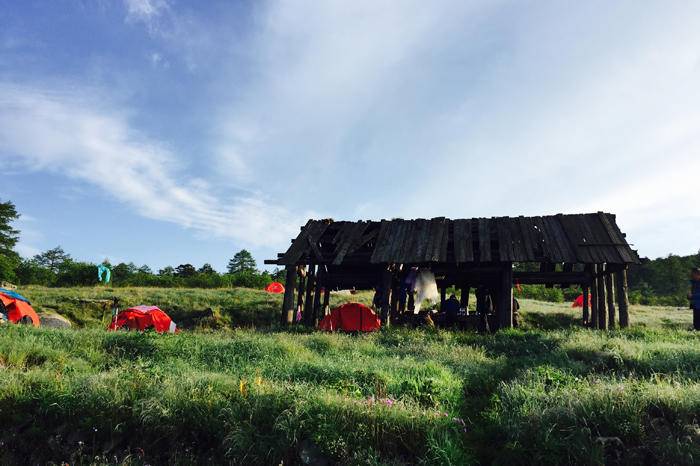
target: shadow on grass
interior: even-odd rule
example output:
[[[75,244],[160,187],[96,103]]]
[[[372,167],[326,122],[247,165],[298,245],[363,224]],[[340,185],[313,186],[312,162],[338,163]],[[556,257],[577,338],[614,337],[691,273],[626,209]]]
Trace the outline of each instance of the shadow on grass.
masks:
[[[525,327],[543,329],[548,330],[563,329],[582,326],[578,315],[561,312],[552,313],[532,312],[523,313],[522,319]]]

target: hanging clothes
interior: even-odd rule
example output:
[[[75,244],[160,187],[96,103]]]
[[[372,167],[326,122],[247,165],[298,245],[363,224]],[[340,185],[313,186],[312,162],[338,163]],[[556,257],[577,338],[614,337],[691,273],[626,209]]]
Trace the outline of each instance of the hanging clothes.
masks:
[[[104,264],[100,264],[97,266],[98,278],[98,282],[102,282],[104,277],[104,283],[106,284],[110,282],[111,278],[111,271],[109,267],[108,267]]]
[[[440,294],[437,287],[435,276],[429,269],[421,269],[418,273],[416,278],[415,285],[416,296],[415,301],[415,309],[417,313],[419,311],[423,301],[427,300],[434,304],[440,299]]]

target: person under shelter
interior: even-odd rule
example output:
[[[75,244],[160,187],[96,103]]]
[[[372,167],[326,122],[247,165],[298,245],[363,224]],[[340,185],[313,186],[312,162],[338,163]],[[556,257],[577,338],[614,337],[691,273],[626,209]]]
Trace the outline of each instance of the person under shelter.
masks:
[[[445,302],[443,307],[443,311],[445,314],[445,325],[449,327],[455,325],[457,322],[460,309],[460,303],[453,292]]]

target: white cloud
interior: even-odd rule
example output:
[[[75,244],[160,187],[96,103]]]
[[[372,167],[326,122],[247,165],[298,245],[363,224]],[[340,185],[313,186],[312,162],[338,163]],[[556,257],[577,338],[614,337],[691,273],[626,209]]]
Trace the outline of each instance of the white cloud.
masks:
[[[3,161],[20,161],[27,170],[55,172],[91,185],[106,194],[133,207],[141,215],[221,237],[232,238],[251,245],[282,244],[297,228],[301,220],[293,217],[285,210],[254,194],[229,198],[215,194],[206,181],[188,176],[187,167],[167,146],[151,140],[131,127],[125,113],[96,99],[90,100],[65,91],[55,92],[23,86],[0,84],[0,143]]]
[[[127,9],[127,20],[140,21],[149,24],[156,18],[162,14],[169,6],[167,0],[123,0]]]
[[[282,176],[278,189],[299,205],[313,198],[316,205],[340,219],[355,216],[384,217],[512,215],[606,210],[618,212],[621,225],[645,255],[695,252],[700,221],[694,187],[700,161],[700,17],[697,5],[676,6],[619,2],[612,8],[605,3],[524,5],[510,2],[358,2],[272,2],[261,14],[248,61],[256,80],[242,89],[233,104],[226,101],[219,133],[220,164],[235,176],[243,167],[259,176],[239,179],[258,182],[266,167],[276,167],[264,180],[272,186]],[[648,233],[675,221],[686,226],[671,237]]]

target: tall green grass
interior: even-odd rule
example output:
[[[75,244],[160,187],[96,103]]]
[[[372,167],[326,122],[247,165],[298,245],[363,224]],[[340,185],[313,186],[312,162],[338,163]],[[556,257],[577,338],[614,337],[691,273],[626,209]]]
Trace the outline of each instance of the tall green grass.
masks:
[[[0,329],[0,438],[2,463],[167,463],[296,464],[309,457],[342,464],[695,464],[700,456],[700,336],[688,330],[689,312],[664,309],[633,311],[633,323],[640,311],[642,323],[626,331],[597,332],[575,327],[573,311],[561,306],[523,301],[525,328],[486,335],[467,332],[393,329],[363,336],[299,332],[261,332],[249,328],[217,333],[184,332],[177,335],[109,333],[100,329],[56,330],[9,326]],[[674,313],[674,325],[667,325],[668,313]]]

